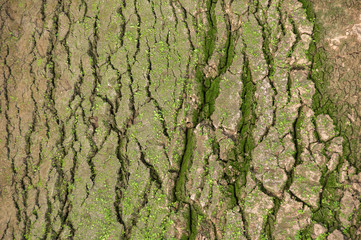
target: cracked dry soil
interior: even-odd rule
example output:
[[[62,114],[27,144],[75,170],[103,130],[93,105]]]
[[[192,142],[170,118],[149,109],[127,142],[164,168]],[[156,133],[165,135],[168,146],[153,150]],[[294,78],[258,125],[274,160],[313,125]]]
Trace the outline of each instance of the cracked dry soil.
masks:
[[[67,0],[0,0],[0,239],[132,239],[136,240],[181,239],[203,240],[220,239],[313,239],[322,240],[361,239],[361,91],[361,3],[357,0]]]

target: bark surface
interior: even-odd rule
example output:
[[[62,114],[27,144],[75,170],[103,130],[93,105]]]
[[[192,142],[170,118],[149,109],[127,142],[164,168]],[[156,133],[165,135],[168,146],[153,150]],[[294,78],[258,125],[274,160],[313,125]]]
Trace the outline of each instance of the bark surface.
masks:
[[[361,20],[360,7],[356,0],[337,1],[295,0],[80,0],[53,1],[47,0],[0,0],[0,239],[190,239],[194,240],[219,239],[361,239],[361,142],[360,74]]]

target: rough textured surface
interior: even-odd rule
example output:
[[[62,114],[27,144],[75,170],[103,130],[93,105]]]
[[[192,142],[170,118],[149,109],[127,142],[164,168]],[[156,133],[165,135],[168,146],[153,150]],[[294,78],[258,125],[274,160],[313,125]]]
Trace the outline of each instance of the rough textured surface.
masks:
[[[11,1],[1,0],[0,8],[0,239],[246,239],[361,239],[361,215],[360,106],[359,102],[361,27],[360,5],[356,1],[298,0],[123,0]]]

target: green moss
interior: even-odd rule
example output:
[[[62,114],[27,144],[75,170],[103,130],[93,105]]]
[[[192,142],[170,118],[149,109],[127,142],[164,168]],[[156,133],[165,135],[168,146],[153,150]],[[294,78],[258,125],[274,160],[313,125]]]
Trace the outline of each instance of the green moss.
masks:
[[[187,139],[186,148],[183,155],[182,160],[181,168],[179,174],[178,180],[176,183],[176,189],[175,193],[177,200],[181,201],[185,201],[184,189],[186,177],[186,172],[188,171],[189,167],[189,163],[192,156],[194,143],[194,136],[192,129],[187,129],[187,134],[186,132]]]
[[[207,90],[205,95],[206,101],[205,106],[206,116],[209,117],[211,116],[215,109],[215,101],[219,94],[219,89],[220,77],[218,77],[212,81],[211,87]]]
[[[307,18],[310,22],[314,22],[316,16],[315,15],[312,4],[309,0],[297,0],[303,5],[303,9],[305,9]]]
[[[312,234],[313,232],[312,225],[308,225],[308,226],[302,229],[297,232],[296,239],[303,240],[312,240]]]
[[[191,232],[188,239],[191,240],[195,240],[197,235],[198,223],[198,213],[196,212],[200,212],[200,210],[198,211],[196,210],[194,205],[190,206],[190,232]]]
[[[301,133],[305,119],[304,112],[303,114],[302,108],[300,108],[298,113],[298,117],[294,124],[294,134],[293,132],[296,142],[295,140],[296,146],[296,151],[294,155],[296,162],[296,164],[300,162],[300,157],[303,151],[303,147],[301,142]]]
[[[358,230],[357,226],[361,226],[361,211],[357,211],[356,213],[355,211],[355,217],[354,215],[355,222],[354,226],[351,227],[349,231],[350,237],[350,239],[357,239],[357,234]]]
[[[237,146],[237,156],[241,156],[241,161],[236,162],[233,167],[241,173],[240,176],[244,181],[242,182],[246,182],[246,178],[250,166],[251,156],[251,151],[254,149],[255,145],[252,134],[252,130],[255,123],[255,117],[254,110],[255,112],[254,97],[256,87],[252,80],[251,72],[248,61],[245,57],[244,63],[243,70],[241,77],[243,83],[242,98],[242,103],[241,108],[242,116],[239,127],[239,142]],[[236,186],[236,190],[240,186]]]
[[[180,239],[181,240],[188,240],[188,236],[187,235],[183,233]]]
[[[256,88],[255,84],[252,82],[251,71],[249,67],[249,64],[247,60],[245,60],[242,76],[243,87],[242,96],[242,103],[241,108],[242,116],[240,126],[240,131],[244,144],[242,144],[244,149],[248,147],[252,147],[251,141],[247,140],[249,138],[244,136],[247,136],[252,132],[249,131],[254,122],[255,122],[255,118],[254,114],[255,108],[254,93],[255,95]],[[251,149],[246,149],[249,150]]]
[[[226,71],[230,66],[233,60],[235,52],[234,51],[234,40],[235,42],[234,35],[231,34],[233,33],[229,33],[228,35],[226,44],[225,49],[226,50],[225,54],[220,60],[218,70],[219,70],[219,74],[224,74]]]
[[[217,24],[215,12],[215,8],[216,6],[217,0],[207,0],[206,4],[207,12],[207,21],[209,24],[208,29],[205,35],[204,44],[203,49],[204,47],[205,61],[206,63],[208,60],[212,55],[215,47],[215,43],[217,35]]]
[[[230,196],[230,208],[232,208],[237,205],[237,200],[235,196],[236,191],[235,187],[237,186],[234,185],[228,185],[228,189],[227,189]]]
[[[339,229],[341,227],[341,223],[338,221],[338,217],[340,210],[340,204],[339,204],[341,196],[338,190],[342,188],[342,184],[338,183],[338,172],[333,172],[327,177],[321,177],[321,184],[324,185],[322,203],[319,209],[313,213],[312,220],[313,220],[324,225],[331,231],[335,229]]]

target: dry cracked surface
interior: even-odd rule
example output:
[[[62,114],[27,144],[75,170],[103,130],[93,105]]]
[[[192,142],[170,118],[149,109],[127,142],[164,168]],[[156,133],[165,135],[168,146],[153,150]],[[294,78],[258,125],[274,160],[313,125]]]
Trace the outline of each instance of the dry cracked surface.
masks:
[[[361,129],[360,87],[361,9],[357,0],[167,0],[72,0],[60,1],[38,0],[0,1],[0,239],[188,239],[199,240],[222,239],[313,239],[322,240],[361,239]]]

